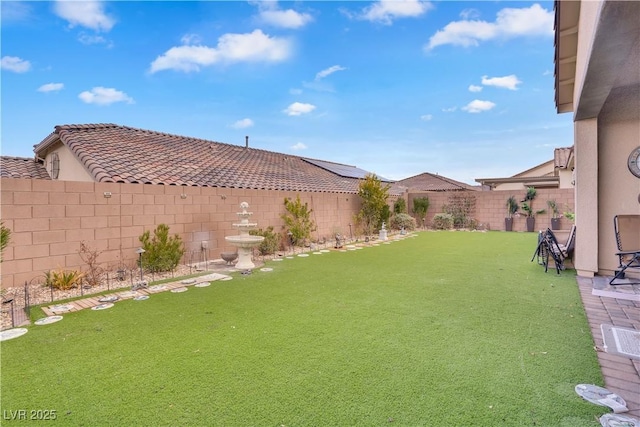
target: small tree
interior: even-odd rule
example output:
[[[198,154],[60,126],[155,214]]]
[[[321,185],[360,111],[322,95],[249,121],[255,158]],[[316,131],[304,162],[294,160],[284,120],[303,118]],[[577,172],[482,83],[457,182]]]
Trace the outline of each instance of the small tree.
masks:
[[[380,226],[385,214],[389,212],[389,208],[387,204],[389,185],[383,185],[380,179],[375,174],[368,174],[359,184],[358,194],[362,200],[362,206],[357,218],[362,227],[365,234],[369,235],[373,233],[374,229]]]
[[[81,241],[78,253],[80,257],[87,266],[87,271],[83,277],[86,284],[92,287],[99,285],[100,283],[103,270],[98,263],[98,259],[102,252],[92,248],[83,241]]]
[[[145,231],[139,238],[145,252],[141,255],[143,265],[153,272],[168,271],[175,269],[179,263],[184,253],[182,241],[179,235],[169,236],[169,226],[165,224],[159,224],[154,231],[154,236],[150,237],[150,230]]]
[[[291,233],[292,243],[298,245],[303,244],[305,240],[310,238],[312,233],[316,228],[316,223],[310,218],[313,210],[309,208],[307,203],[302,203],[302,202],[298,194],[295,200],[288,198],[284,198],[284,204],[286,211],[281,217],[285,224],[284,228]]]
[[[406,200],[402,197],[400,197],[394,202],[393,211],[396,214],[404,213],[407,213]]]
[[[0,222],[0,263],[2,260],[2,255],[1,255],[10,242],[11,230],[8,228],[4,226],[2,222]]]
[[[425,225],[426,213],[427,213],[430,203],[429,197],[419,197],[413,199],[413,212],[423,224],[423,228]]]

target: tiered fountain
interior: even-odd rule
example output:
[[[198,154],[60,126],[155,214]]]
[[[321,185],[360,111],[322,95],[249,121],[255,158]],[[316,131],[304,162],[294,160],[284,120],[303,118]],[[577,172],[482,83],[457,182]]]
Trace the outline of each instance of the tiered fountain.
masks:
[[[249,231],[255,229],[258,223],[250,223],[249,218],[252,214],[252,212],[248,212],[249,205],[247,202],[243,202],[239,205],[243,212],[238,212],[237,214],[240,219],[240,223],[235,223],[231,225],[239,230],[239,235],[230,236],[226,236],[225,240],[238,247],[238,261],[235,266],[236,269],[241,269],[243,270],[256,268],[255,265],[252,261],[252,251],[253,247],[257,246],[264,240],[264,236],[254,236],[249,234]]]

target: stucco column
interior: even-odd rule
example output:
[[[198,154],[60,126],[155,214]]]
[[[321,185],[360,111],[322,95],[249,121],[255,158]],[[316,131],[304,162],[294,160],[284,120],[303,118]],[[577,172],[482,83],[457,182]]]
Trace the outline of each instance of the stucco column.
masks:
[[[576,182],[575,191],[576,234],[575,267],[579,276],[593,277],[598,270],[598,133],[597,118],[574,121],[575,178]]]

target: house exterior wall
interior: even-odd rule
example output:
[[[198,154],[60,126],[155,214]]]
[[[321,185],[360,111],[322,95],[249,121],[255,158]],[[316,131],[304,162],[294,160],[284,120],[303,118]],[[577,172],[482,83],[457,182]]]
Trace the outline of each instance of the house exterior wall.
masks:
[[[640,144],[640,71],[637,60],[640,46],[637,2],[581,1],[579,22],[574,93],[574,113],[575,126],[574,141],[576,169],[576,223],[579,239],[576,248],[576,268],[580,276],[611,275],[618,265],[613,224],[613,217],[618,214],[640,214],[640,180],[628,171],[627,159],[632,150]]]
[[[414,198],[423,197],[429,197],[430,205],[427,214],[427,224],[431,223],[435,215],[444,211],[443,206],[449,204],[451,195],[476,197],[476,211],[473,218],[486,229],[493,230],[505,230],[506,205],[507,199],[513,194],[518,201],[524,199],[526,190],[522,189],[518,191],[493,191],[471,192],[432,192],[410,193],[408,197],[407,211],[411,212]],[[547,213],[536,216],[536,229],[545,229],[551,226],[551,214],[548,210],[547,200],[555,200],[561,214],[566,211],[574,212],[574,189],[539,188],[533,203],[534,210],[546,209]],[[518,215],[514,218],[513,231],[526,231],[526,223],[524,215]],[[563,229],[570,229],[572,224],[568,219],[563,218],[561,222]]]
[[[264,229],[271,225],[280,233],[285,197],[294,198],[299,194],[302,201],[308,203],[318,228],[313,237],[333,239],[336,232],[347,236],[353,216],[361,208],[358,195],[342,193],[309,193],[221,188],[171,186],[18,179],[2,179],[0,215],[5,226],[12,231],[10,244],[3,253],[2,272],[2,287],[10,287],[30,280],[46,271],[57,268],[85,268],[78,254],[81,240],[93,248],[104,252],[99,257],[100,263],[115,270],[121,262],[130,267],[135,265],[137,255],[135,251],[140,245],[138,238],[145,230],[153,230],[160,222],[170,226],[170,232],[181,235],[187,251],[199,251],[203,241],[208,241],[209,258],[218,258],[221,251],[235,250],[223,237],[238,234],[231,224],[238,221],[239,203],[247,201],[253,214],[251,220]]]
[[[58,180],[67,181],[94,182],[93,178],[65,145],[60,142],[58,142],[47,154],[45,158],[45,164],[50,176],[51,176],[51,156],[54,152],[58,154],[60,162],[60,168],[58,178]]]

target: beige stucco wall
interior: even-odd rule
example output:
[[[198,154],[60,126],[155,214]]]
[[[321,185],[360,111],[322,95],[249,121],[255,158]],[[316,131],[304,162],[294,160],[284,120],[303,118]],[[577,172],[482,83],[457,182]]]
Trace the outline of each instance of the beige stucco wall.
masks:
[[[45,158],[45,164],[50,176],[52,176],[51,169],[51,156],[54,152],[59,156],[60,166],[58,180],[65,181],[70,181],[93,182],[93,178],[67,147],[61,143],[59,143],[48,152]]]
[[[580,13],[578,33],[578,42],[576,60],[576,71],[574,87],[574,96],[573,98],[574,112],[577,111],[586,73],[586,69],[591,53],[595,29],[599,14],[604,2],[601,0],[580,1]]]
[[[102,264],[114,270],[121,261],[128,266],[135,265],[136,255],[135,250],[140,246],[138,238],[145,230],[153,230],[160,223],[169,224],[171,232],[181,236],[188,251],[199,251],[202,241],[207,241],[211,259],[218,258],[221,251],[234,250],[223,237],[238,234],[231,224],[238,221],[239,203],[247,201],[253,214],[252,218],[261,229],[271,225],[280,233],[285,197],[295,198],[297,194],[314,210],[313,217],[318,227],[314,237],[332,239],[335,233],[349,234],[349,225],[360,208],[360,198],[354,194],[324,193],[308,193],[220,188],[167,186],[136,184],[96,183],[18,179],[2,179],[0,215],[5,226],[12,230],[11,241],[3,254],[2,271],[2,287],[8,287],[23,283],[48,270],[59,268],[85,268],[78,254],[80,242],[84,241],[95,249],[103,251],[99,259]],[[111,193],[111,197],[105,197],[105,192]]]
[[[640,145],[640,117],[634,120],[615,120],[620,107],[615,101],[611,100],[606,103],[606,109],[602,115],[608,117],[598,121],[598,153],[599,170],[603,172],[599,174],[598,186],[600,190],[598,203],[599,219],[598,223],[600,247],[598,259],[599,273],[610,274],[618,266],[617,262],[613,218],[616,214],[640,214],[640,179],[632,175],[627,166],[628,157],[632,150]]]

